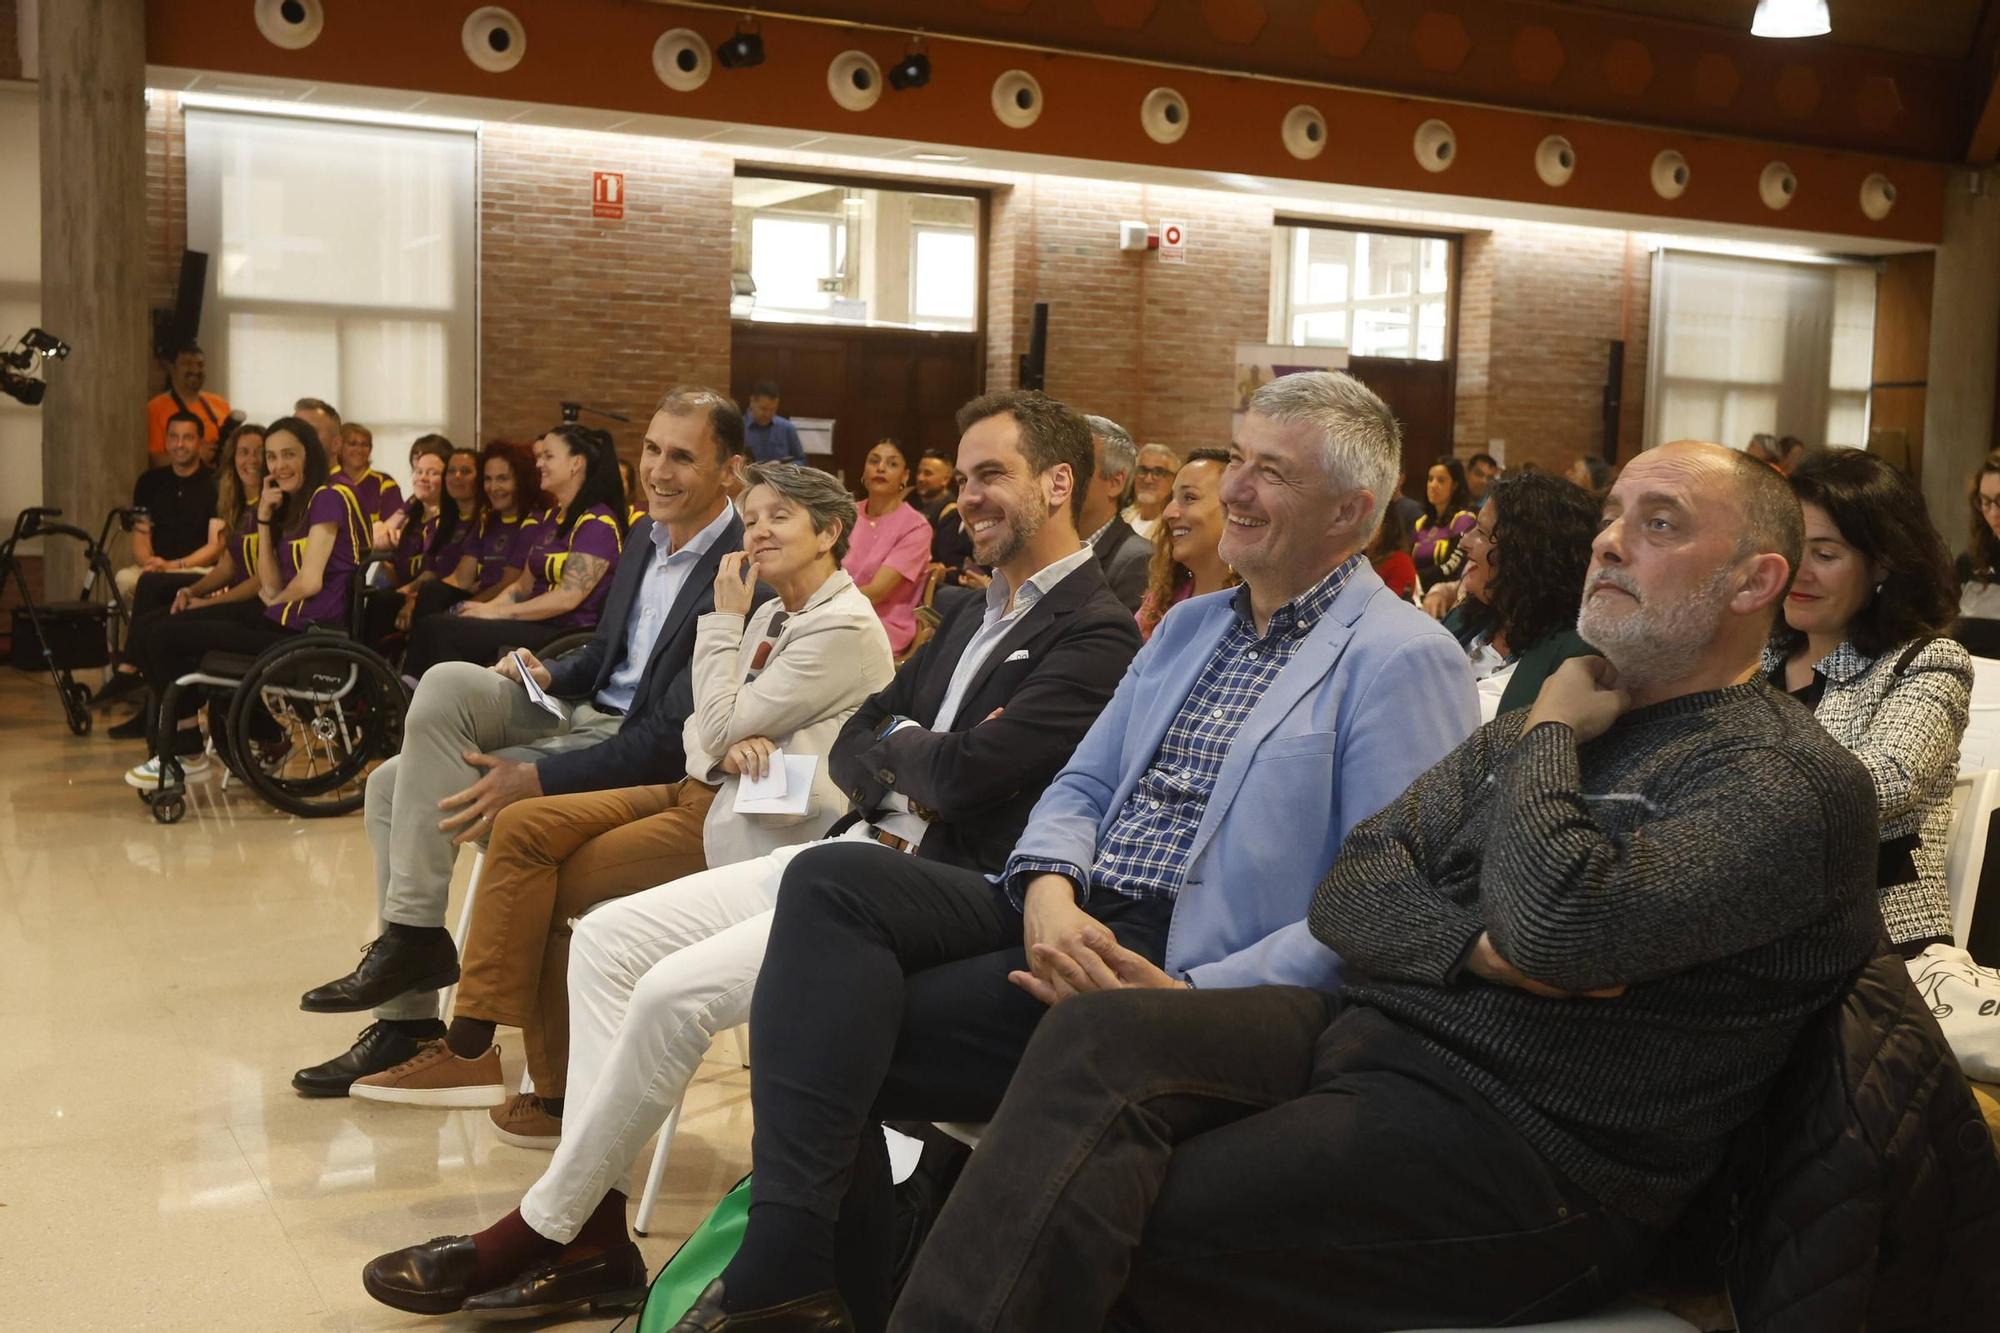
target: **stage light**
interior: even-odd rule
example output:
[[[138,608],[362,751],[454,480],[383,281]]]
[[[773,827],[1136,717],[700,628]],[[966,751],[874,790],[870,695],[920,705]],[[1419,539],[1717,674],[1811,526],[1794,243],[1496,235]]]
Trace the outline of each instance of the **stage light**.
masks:
[[[719,64],[726,69],[750,68],[762,64],[765,58],[764,42],[755,19],[746,18],[739,23],[736,33],[716,49],[716,58]]]
[[[931,76],[931,64],[921,39],[912,39],[904,57],[888,71],[888,79],[892,88],[898,92],[927,86]]]

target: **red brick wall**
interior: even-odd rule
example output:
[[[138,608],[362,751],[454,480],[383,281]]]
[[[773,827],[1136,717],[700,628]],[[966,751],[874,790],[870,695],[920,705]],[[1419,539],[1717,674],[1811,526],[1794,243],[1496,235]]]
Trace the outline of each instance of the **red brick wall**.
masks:
[[[480,409],[482,434],[526,439],[553,422],[565,397],[611,408],[635,418],[612,433],[634,453],[656,396],[672,383],[729,384],[730,152],[701,144],[493,123],[482,132]],[[1051,302],[1048,391],[1079,408],[1116,418],[1139,438],[1188,448],[1227,441],[1235,344],[1266,339],[1273,207],[1255,196],[1029,175],[995,189],[989,210],[987,272],[988,386],[1013,386],[1035,300]],[[1561,468],[1600,440],[1599,406],[1608,341],[1629,330],[1621,457],[1636,451],[1642,422],[1650,257],[1623,232],[1512,223],[1465,235],[1461,248],[1455,448],[1466,455],[1503,439],[1508,460]],[[184,237],[185,162],[179,99],[156,91],[148,115],[149,300],[170,302]],[[1117,250],[1117,222],[1168,218],[1188,224],[1189,263],[1164,266],[1153,253]],[[592,169],[624,171],[628,205],[622,222],[592,218],[589,189]]]
[[[173,92],[150,90],[146,118],[146,150],[147,300],[149,309],[171,307],[177,294],[180,258],[187,241],[185,123],[181,98]],[[165,368],[152,362],[149,390],[156,393],[166,388]]]
[[[1489,238],[1493,271],[1485,438],[1504,440],[1507,465],[1529,462],[1564,470],[1580,453],[1601,451],[1601,406],[1610,342],[1627,331],[1620,457],[1637,450],[1643,423],[1650,257],[1635,239],[1619,231],[1523,224],[1496,228]],[[1460,448],[1470,453],[1479,441],[1462,422],[1457,432]]]
[[[481,428],[484,436],[527,440],[557,420],[559,400],[572,399],[631,415],[632,425],[611,427],[623,451],[635,456],[654,404],[666,388],[691,381],[728,389],[730,353],[729,300],[732,158],[700,144],[489,123],[483,131],[481,154]],[[617,221],[592,218],[590,186],[593,169],[625,172],[626,217]]]

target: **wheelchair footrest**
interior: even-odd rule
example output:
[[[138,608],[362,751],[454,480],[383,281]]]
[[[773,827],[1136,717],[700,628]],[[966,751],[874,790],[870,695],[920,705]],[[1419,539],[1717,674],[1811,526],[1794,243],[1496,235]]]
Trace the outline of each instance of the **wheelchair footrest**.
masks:
[[[252,655],[216,651],[205,654],[201,660],[199,670],[201,674],[242,678],[248,675],[258,658]]]

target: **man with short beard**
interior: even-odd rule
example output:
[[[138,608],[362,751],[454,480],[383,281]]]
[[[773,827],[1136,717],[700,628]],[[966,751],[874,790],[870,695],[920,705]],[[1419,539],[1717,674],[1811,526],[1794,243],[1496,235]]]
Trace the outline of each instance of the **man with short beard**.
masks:
[[[663,1099],[674,1069],[692,1066],[712,1034],[745,1021],[780,885],[793,861],[840,850],[875,853],[888,868],[929,867],[980,883],[1007,860],[1035,802],[1104,707],[1140,644],[1137,628],[1077,533],[1076,514],[1094,465],[1089,429],[1077,414],[1037,392],[1007,391],[976,398],[959,411],[961,504],[980,562],[995,571],[984,597],[954,612],[890,682],[848,718],[827,757],[828,771],[854,801],[851,814],[817,808],[806,816],[832,826],[824,841],[785,848],[650,891],[646,920],[632,928],[622,913],[582,921],[569,967],[579,1041],[612,1043],[629,1061],[565,1108],[562,1155],[517,1209],[475,1236],[439,1239],[382,1256],[366,1267],[363,1283],[384,1304],[424,1314],[473,1311],[517,1315],[603,1300],[643,1283],[643,1267],[627,1233],[621,1184],[633,1159],[673,1107]]]
[[[1632,462],[1608,496],[1577,629],[1605,655],[1570,660],[1527,709],[1500,715],[1352,834],[1311,904],[1311,932],[1350,969],[1341,992],[1279,987],[1084,996],[1061,1004],[1042,1026],[919,1259],[891,1327],[942,1333],[973,1329],[1252,1328],[1377,1329],[1538,1322],[1573,1317],[1618,1295],[1647,1270],[1664,1232],[1721,1165],[1737,1130],[1757,1113],[1806,1022],[1840,997],[1881,931],[1875,884],[1877,811],[1869,775],[1805,710],[1759,678],[1759,656],[1803,546],[1803,517],[1781,475],[1720,445],[1671,444]]]
[[[1466,657],[1446,633],[1385,587],[1364,556],[1400,458],[1400,431],[1383,400],[1348,375],[1312,371],[1276,379],[1253,394],[1221,483],[1222,557],[1243,576],[1242,587],[1184,600],[1167,614],[1064,771],[1042,795],[999,875],[990,878],[842,843],[803,853],[786,871],[752,1015],[753,1186],[748,1226],[738,1255],[676,1331],[881,1328],[888,1305],[891,1183],[878,1120],[984,1120],[996,1110],[1035,1026],[1083,991],[1137,988],[1177,994],[1276,982],[1331,987],[1339,962],[1313,939],[1304,920],[1314,889],[1351,825],[1373,814],[1469,733],[1477,718]]]

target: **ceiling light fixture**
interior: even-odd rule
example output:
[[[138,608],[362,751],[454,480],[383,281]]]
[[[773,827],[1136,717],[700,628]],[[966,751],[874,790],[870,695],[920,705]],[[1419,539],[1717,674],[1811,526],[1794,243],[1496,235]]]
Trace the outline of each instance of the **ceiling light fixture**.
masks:
[[[764,43],[756,20],[747,16],[739,22],[736,33],[716,49],[717,62],[727,69],[749,68],[762,64],[765,58]]]
[[[1827,0],[1758,0],[1751,27],[1753,36],[1769,38],[1799,38],[1827,35],[1831,30]]]

